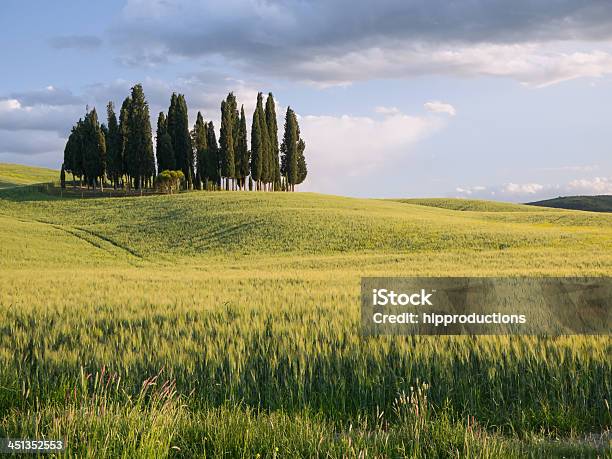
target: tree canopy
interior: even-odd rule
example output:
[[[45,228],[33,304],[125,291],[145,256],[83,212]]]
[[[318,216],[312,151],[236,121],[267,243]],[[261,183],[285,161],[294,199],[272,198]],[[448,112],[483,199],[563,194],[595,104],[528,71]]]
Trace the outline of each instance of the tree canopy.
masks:
[[[117,117],[113,101],[106,105],[106,124],[100,124],[95,108],[86,111],[85,116],[75,123],[66,142],[62,167],[63,171],[79,178],[80,186],[103,187],[107,179],[115,188],[158,189],[166,178],[160,176],[166,171],[180,171],[183,178],[177,183],[188,189],[216,190],[221,189],[248,189],[276,191],[281,190],[292,191],[308,176],[305,152],[306,142],[301,138],[297,117],[290,107],[286,112],[282,142],[279,148],[276,106],[272,93],[268,93],[265,103],[263,93],[258,93],[250,129],[250,149],[247,122],[244,105],[240,105],[231,91],[221,103],[221,121],[218,143],[213,121],[206,121],[202,112],[198,110],[193,130],[189,130],[188,110],[185,95],[172,93],[167,114],[161,111],[158,115],[154,149],[149,108],[141,84],[131,87],[130,95],[123,100]]]

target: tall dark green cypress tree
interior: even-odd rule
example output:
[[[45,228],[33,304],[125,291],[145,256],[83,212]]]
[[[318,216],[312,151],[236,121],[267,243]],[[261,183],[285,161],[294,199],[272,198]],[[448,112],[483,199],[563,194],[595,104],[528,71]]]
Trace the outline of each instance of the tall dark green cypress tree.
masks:
[[[77,154],[77,146],[76,142],[77,132],[76,134],[77,124],[72,129],[64,149],[64,157],[63,164],[65,168],[65,171],[70,173],[73,175],[73,179],[77,175],[79,175],[76,171],[75,158]]]
[[[191,189],[193,182],[193,171],[194,159],[193,150],[189,130],[187,105],[183,94],[177,95],[173,93],[170,107],[168,115],[168,131],[172,139],[173,148],[176,162],[176,169],[181,170],[184,174],[187,187]]]
[[[261,106],[257,103],[253,116],[251,128],[251,159],[250,161],[251,177],[255,184],[256,191],[260,189],[260,184],[262,172],[262,158],[263,154],[262,150],[263,146],[261,137],[262,137],[260,122],[261,115],[260,117]]]
[[[203,181],[207,188],[207,158],[206,160],[208,135],[207,131],[208,126],[204,121],[201,112],[198,111],[195,125],[193,131],[193,140],[197,161],[195,187],[200,190]]]
[[[304,154],[305,148],[305,143],[303,139],[299,138],[299,129],[298,125],[298,135],[299,141],[298,139],[297,152],[297,168],[296,185],[302,184],[307,175],[307,165]]]
[[[62,164],[60,174],[60,183],[61,189],[65,189],[66,187],[66,181],[65,168],[63,162]]]
[[[235,123],[234,116],[235,118],[236,102],[233,93],[229,93],[226,99],[221,105],[221,123],[219,143],[220,143],[221,169],[221,176],[226,179],[225,189],[229,189],[229,183],[235,176],[235,148],[234,141]]]
[[[79,176],[80,186],[84,185],[83,184],[83,176],[85,175],[84,166],[84,137],[85,123],[83,119],[79,119],[75,127],[74,149],[73,166],[73,174]]]
[[[221,179],[220,172],[220,155],[213,122],[211,120],[208,124],[207,135],[207,153],[206,157],[207,161],[207,175],[211,183],[211,188],[219,188]]]
[[[140,189],[155,176],[155,160],[152,141],[152,131],[150,121],[149,110],[141,84],[137,84],[132,88],[130,110],[128,121],[128,133],[125,151],[129,174],[134,178],[136,187]]]
[[[287,190],[293,191],[298,177],[298,169],[297,165],[298,159],[298,145],[299,139],[297,121],[295,114],[289,106],[287,109],[285,120],[283,141],[281,145],[282,163],[282,167],[286,182]]]
[[[190,188],[193,188],[193,183],[195,179],[195,153],[193,145],[191,140],[191,136],[189,134],[186,138],[186,141],[188,148],[185,149],[187,157],[187,172],[186,176],[188,180],[188,184]],[[181,111],[183,115],[185,123],[187,127],[187,132],[189,131],[188,110],[186,102],[184,95],[181,95],[180,99],[181,103]]]
[[[100,123],[100,128],[104,137],[106,148],[106,155],[108,154],[108,148],[107,146],[108,142],[109,134],[107,126],[103,123]],[[106,158],[105,172],[107,172],[108,163],[108,156],[106,156]]]
[[[178,104],[177,99],[178,99],[177,94],[173,92],[171,96],[166,123],[166,129],[172,140],[173,152],[175,151],[176,144],[175,142],[177,126],[177,108]],[[176,168],[176,153],[175,155],[175,170]]]
[[[268,155],[270,175],[270,180],[273,184],[273,188],[276,190],[280,189],[280,175],[279,154],[278,131],[278,126],[275,108],[275,102],[272,93],[269,93],[266,102],[265,110],[269,144],[269,155]]]
[[[107,106],[107,123],[108,123],[106,140],[107,156],[107,175],[113,184],[113,186],[116,190],[119,182],[119,178],[123,173],[122,142],[119,126],[115,112],[113,103],[109,102]]]
[[[236,155],[239,160],[237,167],[237,173],[240,181],[239,186],[245,190],[246,180],[250,172],[250,153],[248,149],[247,136],[247,130],[246,119],[243,106],[241,106],[239,122],[238,136],[236,152]]]
[[[104,173],[105,175],[106,147],[104,134],[98,120],[97,111],[94,109],[86,115],[83,127],[83,167],[88,186],[95,188],[99,182],[103,189]]]
[[[156,138],[156,148],[158,171],[161,172],[165,170],[176,170],[176,163],[172,143],[172,139],[168,132],[168,123],[164,113],[160,112],[158,116]]]
[[[239,151],[240,137],[240,115],[237,106],[237,101],[232,93],[233,101],[232,102],[233,109],[232,118],[233,128],[234,154],[234,172],[233,189],[239,188],[241,185],[243,177],[242,176],[242,163],[241,165],[242,158]]]
[[[259,114],[259,121],[261,133],[261,161],[262,165],[261,174],[261,180],[264,184],[264,190],[267,189],[267,185],[272,181],[273,173],[270,169],[271,164],[270,157],[271,153],[270,146],[269,132],[268,130],[265,111],[263,107],[263,94],[258,92],[257,103],[257,107]]]
[[[129,118],[131,110],[131,97],[127,96],[124,100],[120,111],[119,122],[119,126],[120,144],[122,165],[121,166],[122,176],[127,174],[128,184],[130,180],[127,164],[126,148],[129,134]]]

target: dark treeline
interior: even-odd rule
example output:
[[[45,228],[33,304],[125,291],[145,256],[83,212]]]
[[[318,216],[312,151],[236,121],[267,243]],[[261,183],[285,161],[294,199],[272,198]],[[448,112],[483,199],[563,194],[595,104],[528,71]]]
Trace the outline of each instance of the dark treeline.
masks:
[[[291,191],[306,178],[307,168],[304,155],[305,143],[301,138],[297,117],[291,108],[287,109],[282,140],[279,146],[278,129],[274,97],[269,93],[265,101],[262,93],[258,93],[256,107],[251,123],[250,150],[247,133],[247,123],[243,105],[239,110],[236,98],[232,92],[221,103],[221,122],[218,141],[213,122],[207,121],[198,111],[194,126],[190,131],[187,105],[184,95],[172,93],[168,113],[162,112],[158,114],[154,149],[149,109],[142,87],[139,83],[131,89],[131,93],[123,102],[117,116],[113,102],[107,104],[106,123],[100,123],[96,109],[89,110],[73,127],[65,148],[61,176],[64,185],[66,171],[88,188],[103,188],[108,181],[114,188],[141,189],[156,187],[163,189],[173,189],[168,186],[170,174],[161,174],[165,171],[176,171],[171,177],[181,177],[182,189],[215,190],[240,190]]]

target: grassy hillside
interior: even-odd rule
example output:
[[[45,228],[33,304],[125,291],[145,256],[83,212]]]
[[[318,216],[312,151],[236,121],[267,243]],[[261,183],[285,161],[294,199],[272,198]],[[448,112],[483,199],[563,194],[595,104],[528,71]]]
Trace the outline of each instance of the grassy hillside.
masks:
[[[394,199],[394,201],[418,205],[442,208],[461,211],[484,212],[526,212],[533,209],[521,204],[516,204],[499,202],[482,200],[466,199],[444,198],[413,198],[411,199]]]
[[[580,196],[562,197],[529,203],[526,205],[554,208],[570,209],[587,211],[602,212],[612,212],[612,195],[601,195],[599,196]]]
[[[59,171],[51,169],[13,164],[4,163],[0,163],[0,189],[22,185],[55,181],[59,180]]]
[[[113,199],[58,199],[32,192],[0,191],[0,385],[0,436],[27,437],[40,433],[67,438],[72,454],[93,457],[202,456],[357,457],[361,454],[382,457],[505,457],[594,456],[608,444],[599,434],[612,426],[608,402],[612,386],[609,337],[396,337],[364,338],[359,335],[359,282],[361,276],[460,275],[612,275],[612,216],[518,206],[505,210],[466,212],[405,202],[357,199],[302,193],[193,192],[179,195]]]

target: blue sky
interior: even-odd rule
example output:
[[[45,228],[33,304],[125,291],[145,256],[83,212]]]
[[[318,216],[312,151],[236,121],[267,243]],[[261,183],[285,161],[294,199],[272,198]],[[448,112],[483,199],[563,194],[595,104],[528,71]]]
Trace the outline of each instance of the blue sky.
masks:
[[[218,127],[220,100],[232,89],[250,117],[258,91],[273,91],[281,114],[288,104],[299,114],[310,174],[302,190],[357,196],[387,197],[458,196],[519,202],[570,194],[612,194],[612,3],[600,1],[472,0],[468,2],[389,0],[373,3],[364,0],[312,1],[207,1],[184,0],[75,2],[6,1],[0,2],[0,161],[59,167],[66,135],[88,104],[103,112],[108,99],[119,105],[133,84],[142,82],[154,118],[167,107],[171,91],[186,93],[192,124],[198,109]]]

